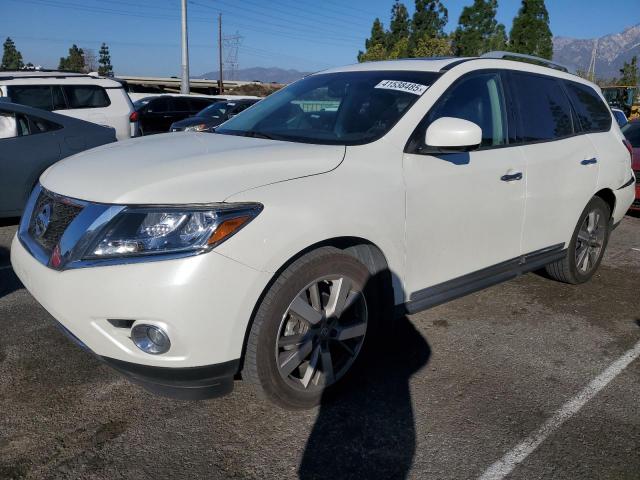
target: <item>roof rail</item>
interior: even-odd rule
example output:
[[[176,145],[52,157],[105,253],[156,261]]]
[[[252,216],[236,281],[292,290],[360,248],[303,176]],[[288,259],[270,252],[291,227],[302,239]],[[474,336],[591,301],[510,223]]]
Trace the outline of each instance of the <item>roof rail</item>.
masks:
[[[572,73],[569,68],[561,64],[553,62],[547,59],[530,55],[523,54],[505,51],[492,51],[484,54],[479,58],[506,59],[510,59],[522,61],[543,66],[568,73]]]
[[[24,79],[51,78],[90,78],[97,79],[101,77],[93,75],[88,74],[84,74],[72,72],[68,72],[53,70],[37,70],[34,72],[41,72],[45,74],[43,74],[15,75],[10,74],[13,73],[22,73],[20,72],[7,72],[3,76],[3,72],[0,71],[0,80],[9,81],[7,80]],[[24,71],[27,72],[32,72],[30,71]]]

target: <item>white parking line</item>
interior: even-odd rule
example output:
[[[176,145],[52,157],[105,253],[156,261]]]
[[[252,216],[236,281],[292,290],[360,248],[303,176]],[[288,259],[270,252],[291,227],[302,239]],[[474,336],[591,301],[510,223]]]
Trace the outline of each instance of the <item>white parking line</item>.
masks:
[[[566,421],[575,414],[591,399],[628,366],[632,362],[640,356],[640,341],[633,348],[628,351],[591,382],[579,393],[565,404],[548,420],[539,428],[487,469],[480,478],[480,480],[499,480],[503,479],[514,470],[516,466],[528,457],[531,453]]]

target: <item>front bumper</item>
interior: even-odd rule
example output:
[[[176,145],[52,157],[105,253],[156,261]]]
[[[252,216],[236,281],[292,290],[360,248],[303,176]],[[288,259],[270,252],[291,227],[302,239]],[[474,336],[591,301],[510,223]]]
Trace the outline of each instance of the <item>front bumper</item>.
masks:
[[[106,266],[57,271],[42,264],[29,253],[16,235],[12,243],[11,260],[15,272],[27,289],[74,338],[103,361],[154,392],[181,398],[191,398],[229,391],[238,368],[246,332],[253,309],[270,276],[214,252],[186,258],[146,263]],[[130,338],[130,327],[139,323],[158,325],[167,332],[171,340],[171,349],[163,355],[150,355],[138,349]],[[128,320],[129,329],[114,325],[110,320]]]

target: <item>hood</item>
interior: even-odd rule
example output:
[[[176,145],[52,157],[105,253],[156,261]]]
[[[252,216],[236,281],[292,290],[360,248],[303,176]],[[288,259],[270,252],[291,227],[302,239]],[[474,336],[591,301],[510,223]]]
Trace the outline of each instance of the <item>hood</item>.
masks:
[[[123,141],[99,147],[62,160],[44,172],[40,180],[43,186],[53,192],[71,197],[95,202],[119,204],[178,204],[219,202],[236,193],[264,185],[300,177],[324,173],[337,167],[344,158],[345,146],[305,144],[219,134],[186,132],[164,134]]]
[[[178,128],[183,129],[189,126],[197,125],[201,124],[205,124],[209,126],[216,126],[220,124],[226,120],[226,116],[214,117],[194,116],[196,117],[190,117],[186,119],[180,121],[174,122],[171,126],[171,128]]]

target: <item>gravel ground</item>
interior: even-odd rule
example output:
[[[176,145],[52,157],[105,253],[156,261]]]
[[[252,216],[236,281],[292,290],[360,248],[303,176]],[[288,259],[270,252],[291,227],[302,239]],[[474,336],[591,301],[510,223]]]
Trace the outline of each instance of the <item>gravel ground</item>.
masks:
[[[332,478],[474,479],[550,418],[562,406],[640,340],[640,218],[627,217],[612,236],[603,265],[590,283],[580,286],[563,285],[533,273],[402,320],[386,348],[337,400],[305,412],[286,412],[262,400],[240,381],[231,396],[200,402],[175,401],[152,396],[88,356],[59,333],[50,317],[20,284],[9,266],[8,249],[16,227],[7,221],[0,226],[0,479],[105,479]],[[516,466],[509,479],[640,479],[640,360],[635,361]]]

